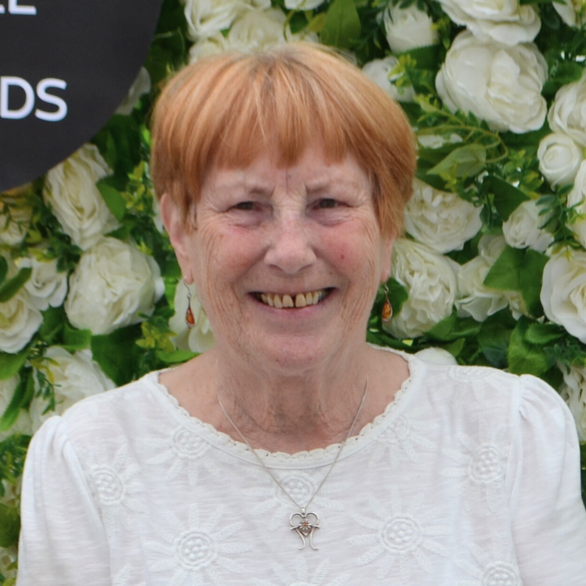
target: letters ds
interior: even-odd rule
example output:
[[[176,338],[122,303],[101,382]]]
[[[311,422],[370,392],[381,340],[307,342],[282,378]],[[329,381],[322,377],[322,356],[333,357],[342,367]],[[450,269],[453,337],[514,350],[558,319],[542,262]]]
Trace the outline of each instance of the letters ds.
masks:
[[[67,115],[68,107],[64,99],[48,91],[52,89],[66,90],[67,84],[64,80],[53,78],[46,78],[39,81],[35,90],[25,79],[15,76],[0,76],[0,119],[24,119],[34,111],[34,116],[44,121],[55,122],[62,120]],[[16,88],[24,92],[25,99],[23,104],[16,108],[10,108],[9,99],[11,88]],[[41,101],[57,108],[49,111],[38,108],[34,109],[36,98]]]

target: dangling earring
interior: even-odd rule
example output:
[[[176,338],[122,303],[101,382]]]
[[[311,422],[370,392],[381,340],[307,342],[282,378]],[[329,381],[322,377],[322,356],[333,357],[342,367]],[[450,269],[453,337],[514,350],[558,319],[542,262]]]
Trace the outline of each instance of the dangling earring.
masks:
[[[184,280],[184,284],[187,290],[188,306],[185,315],[185,320],[187,327],[191,329],[195,326],[195,318],[193,312],[191,308],[191,292],[188,286]]]
[[[393,315],[393,309],[389,299],[389,291],[386,282],[384,284],[384,289],[385,301],[382,310],[381,315],[383,323],[388,323],[391,319]]]

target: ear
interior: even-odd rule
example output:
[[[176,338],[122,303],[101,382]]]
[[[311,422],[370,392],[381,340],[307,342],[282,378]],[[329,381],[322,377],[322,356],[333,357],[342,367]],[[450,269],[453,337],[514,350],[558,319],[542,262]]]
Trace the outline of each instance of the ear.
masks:
[[[391,270],[391,261],[393,245],[395,240],[395,236],[384,237],[381,246],[381,256],[382,260],[381,267],[381,275],[380,279],[381,283],[385,282],[390,278]]]
[[[184,281],[189,284],[193,282],[193,273],[191,265],[189,251],[189,237],[190,233],[183,220],[182,214],[180,209],[166,192],[160,199],[160,208],[162,220],[176,254],[177,259],[182,271]]]

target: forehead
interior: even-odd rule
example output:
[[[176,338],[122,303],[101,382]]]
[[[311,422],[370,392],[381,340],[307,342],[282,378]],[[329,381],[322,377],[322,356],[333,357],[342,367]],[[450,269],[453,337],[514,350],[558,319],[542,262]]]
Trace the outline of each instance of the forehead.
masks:
[[[224,188],[229,189],[238,188],[247,192],[254,191],[268,192],[272,193],[275,188],[282,186],[288,189],[302,189],[308,191],[317,191],[333,188],[370,189],[370,183],[367,175],[352,156],[348,154],[340,161],[330,161],[319,147],[307,148],[295,163],[288,165],[281,164],[276,156],[269,151],[265,151],[255,158],[250,165],[243,167],[213,167],[204,182],[203,191],[210,188],[215,190]]]

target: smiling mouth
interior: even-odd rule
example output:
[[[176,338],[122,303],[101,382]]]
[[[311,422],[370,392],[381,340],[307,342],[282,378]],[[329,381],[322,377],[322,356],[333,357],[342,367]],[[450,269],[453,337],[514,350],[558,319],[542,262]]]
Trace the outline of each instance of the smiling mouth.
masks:
[[[287,308],[301,308],[318,304],[333,290],[330,288],[308,292],[292,294],[286,294],[282,295],[271,293],[254,293],[255,297],[264,304],[280,309]]]

